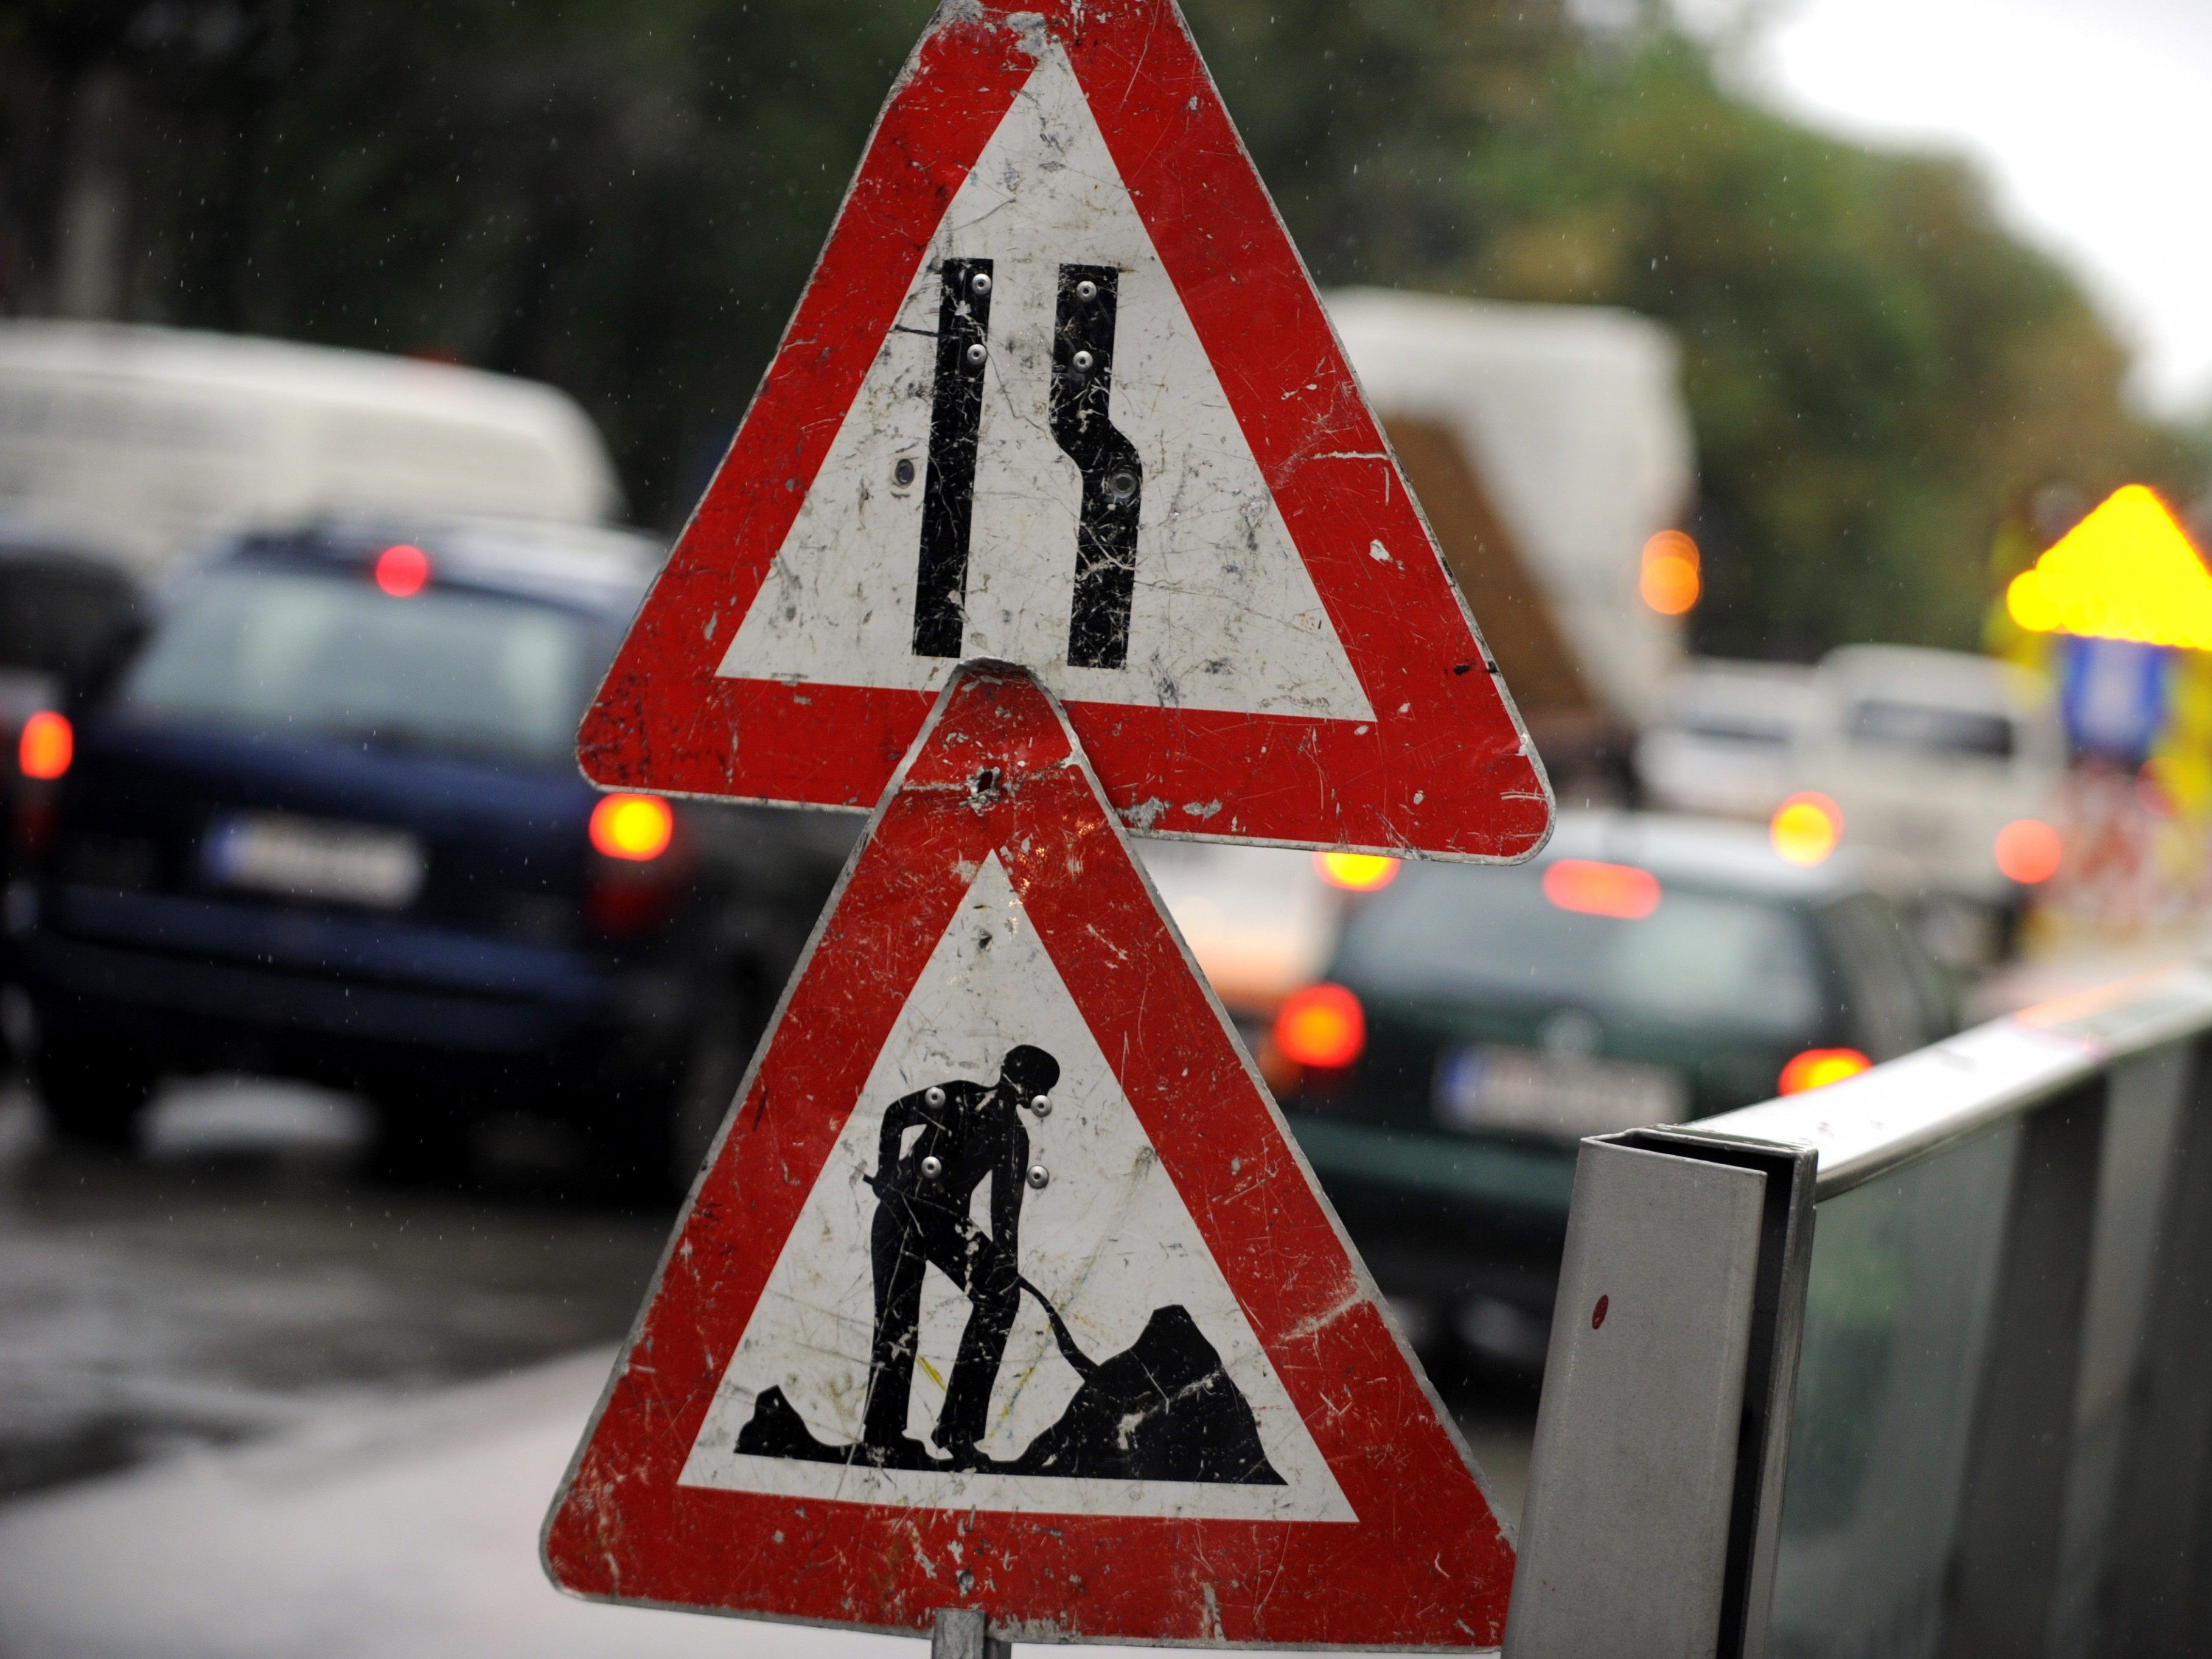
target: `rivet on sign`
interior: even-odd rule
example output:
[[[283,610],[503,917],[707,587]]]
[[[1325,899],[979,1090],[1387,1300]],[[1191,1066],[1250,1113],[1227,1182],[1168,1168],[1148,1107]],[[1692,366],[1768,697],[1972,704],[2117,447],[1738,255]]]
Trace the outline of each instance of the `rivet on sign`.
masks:
[[[1118,502],[1128,501],[1136,492],[1139,482],[1135,474],[1125,471],[1114,473],[1105,481],[1105,492],[1109,499]]]
[[[925,1156],[921,1162],[920,1168],[924,1177],[933,1182],[941,1176],[943,1170],[942,1159],[934,1154]]]
[[[1073,356],[1073,365],[1079,371],[1088,371],[1091,367],[1094,360],[1091,354],[1087,350],[1078,350]]]
[[[981,343],[975,343],[969,347],[966,353],[967,361],[973,364],[980,364],[984,362],[987,353],[985,346]]]
[[[1028,1183],[1032,1188],[1041,1190],[1048,1185],[1050,1178],[1048,1170],[1041,1163],[1030,1165],[1027,1174]]]
[[[943,1106],[946,1097],[945,1090],[940,1086],[932,1085],[925,1092],[925,1099],[931,1107]]]
[[[1601,1328],[1605,1322],[1609,1308],[1609,1296],[1601,1294],[1595,1304],[1591,1318],[1591,1326],[1594,1330]]]
[[[1085,301],[1094,299],[1097,292],[1096,282],[1087,279],[1079,282],[1075,289],[1079,297]]]
[[[1040,1094],[1033,1098],[1030,1104],[1033,1112],[1040,1119],[1048,1117],[1053,1109],[1053,1103],[1048,1095]]]
[[[915,468],[912,459],[902,458],[896,463],[893,471],[895,483],[901,487],[909,486],[915,477]]]
[[[973,277],[971,285],[974,292],[980,295],[989,293],[992,286],[992,276],[988,273],[978,273]]]

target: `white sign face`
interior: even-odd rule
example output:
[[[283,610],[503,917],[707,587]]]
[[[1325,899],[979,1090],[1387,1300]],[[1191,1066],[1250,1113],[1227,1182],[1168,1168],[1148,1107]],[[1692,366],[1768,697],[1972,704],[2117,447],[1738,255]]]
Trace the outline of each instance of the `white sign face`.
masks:
[[[994,854],[988,857],[915,988],[770,1275],[688,1455],[683,1485],[917,1508],[1316,1522],[1357,1518],[1256,1339]],[[1046,1056],[1055,1073],[1041,1115],[1028,1085],[1003,1094],[992,1086],[1021,1070],[1017,1050]],[[1097,1436],[1110,1440],[1112,1476],[1098,1476]]]
[[[1051,44],[951,204],[888,336],[719,669],[724,677],[935,690],[962,658],[989,657],[1027,665],[1064,700],[1364,720],[1374,715],[1206,353],[1138,214],[1062,48]]]

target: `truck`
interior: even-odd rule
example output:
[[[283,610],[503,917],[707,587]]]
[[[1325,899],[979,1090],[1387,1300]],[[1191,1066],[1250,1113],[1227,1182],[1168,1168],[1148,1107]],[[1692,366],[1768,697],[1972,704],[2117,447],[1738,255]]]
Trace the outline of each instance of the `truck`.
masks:
[[[1632,799],[1632,749],[1683,655],[1684,617],[1695,598],[1696,544],[1682,533],[1695,496],[1694,447],[1674,337],[1661,325],[1617,308],[1483,301],[1361,287],[1334,292],[1326,303],[1349,357],[1564,802]],[[1664,550],[1686,566],[1692,586],[1656,592],[1646,577],[1651,556]]]
[[[410,511],[584,523],[610,521],[623,505],[614,469],[598,430],[577,403],[554,387],[453,364],[264,338],[106,322],[0,320],[0,518],[66,543],[105,547],[140,579],[158,579],[180,555],[230,536],[349,511]]]

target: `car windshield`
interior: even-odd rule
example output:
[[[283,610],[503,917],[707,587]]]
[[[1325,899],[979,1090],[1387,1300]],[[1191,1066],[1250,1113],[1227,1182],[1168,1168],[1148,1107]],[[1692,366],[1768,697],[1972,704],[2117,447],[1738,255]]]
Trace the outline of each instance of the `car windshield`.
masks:
[[[365,580],[237,567],[210,574],[166,618],[125,678],[120,697],[131,709],[254,729],[356,738],[368,743],[472,756],[559,763],[570,754],[593,666],[590,623],[580,615],[532,601],[439,586],[393,599]]]
[[[2010,758],[2015,747],[2013,723],[2001,714],[1887,699],[1870,699],[1856,704],[1850,720],[1850,737],[1858,743],[1948,757],[1967,755],[2001,759]]]
[[[1649,913],[1632,916],[1579,913],[1549,898],[1539,868],[1490,869],[1407,865],[1400,879],[1371,900],[1352,922],[1340,947],[1335,973],[1364,994],[1540,1007],[1571,1003],[1638,1024],[1743,1030],[1791,1038],[1817,1024],[1824,1010],[1823,990],[1807,915],[1781,902],[1661,885]]]

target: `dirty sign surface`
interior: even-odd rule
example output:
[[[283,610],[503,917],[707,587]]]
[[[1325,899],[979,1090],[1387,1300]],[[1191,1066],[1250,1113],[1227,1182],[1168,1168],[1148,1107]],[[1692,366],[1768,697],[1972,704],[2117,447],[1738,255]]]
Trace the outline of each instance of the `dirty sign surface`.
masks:
[[[745,1084],[546,1528],[545,1559],[557,1583],[596,1597],[922,1632],[940,1608],[976,1607],[1014,1639],[1487,1647],[1498,1640],[1514,1561],[1469,1462],[1379,1310],[1374,1291],[1146,881],[1058,709],[1025,674],[964,671],[949,688],[851,868]]]
[[[1061,700],[1115,809],[1139,831],[1498,859],[1533,852],[1549,824],[1547,789],[1488,658],[1293,250],[1170,0],[959,0],[941,10],[894,89],[810,285],[753,407],[610,674],[581,734],[585,770],[601,783],[775,801],[872,808],[958,661],[983,657],[1026,665]]]

